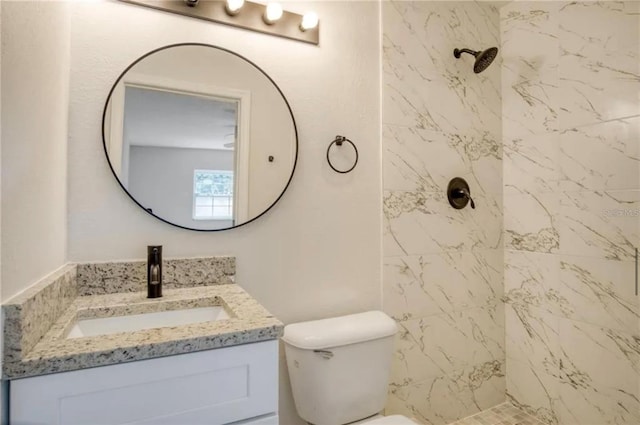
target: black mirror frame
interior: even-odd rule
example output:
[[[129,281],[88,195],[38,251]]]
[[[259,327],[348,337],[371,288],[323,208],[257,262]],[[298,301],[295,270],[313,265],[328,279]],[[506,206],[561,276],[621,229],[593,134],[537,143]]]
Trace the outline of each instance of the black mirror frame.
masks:
[[[143,55],[132,63],[119,75],[108,94],[103,111],[102,118],[102,138],[105,155],[110,169],[119,185],[132,201],[148,214],[159,220],[172,226],[187,230],[203,232],[216,232],[234,229],[241,227],[254,221],[263,216],[277,204],[288,188],[293,178],[297,165],[299,149],[299,144],[297,126],[291,107],[289,103],[281,89],[269,75],[257,65],[245,57],[228,49],[213,45],[204,43],[178,43],[161,47],[153,50]],[[268,79],[273,85],[281,96],[289,112],[293,125],[295,140],[295,155],[290,176],[280,195],[275,199],[271,205],[258,215],[242,223],[229,227],[217,229],[197,229],[184,226],[171,222],[156,215],[137,201],[133,196],[121,182],[112,165],[109,157],[108,152],[105,134],[105,123],[107,111],[112,94],[118,84],[129,70],[145,58],[157,52],[171,48],[184,46],[199,46],[217,49],[231,54],[245,61],[254,67]]]

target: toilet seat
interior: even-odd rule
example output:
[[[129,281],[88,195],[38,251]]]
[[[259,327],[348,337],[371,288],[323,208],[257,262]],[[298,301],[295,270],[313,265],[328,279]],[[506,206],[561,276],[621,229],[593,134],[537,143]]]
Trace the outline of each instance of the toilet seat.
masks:
[[[417,423],[404,416],[400,415],[391,415],[393,416],[388,416],[376,418],[370,421],[365,422],[361,425],[418,425]]]

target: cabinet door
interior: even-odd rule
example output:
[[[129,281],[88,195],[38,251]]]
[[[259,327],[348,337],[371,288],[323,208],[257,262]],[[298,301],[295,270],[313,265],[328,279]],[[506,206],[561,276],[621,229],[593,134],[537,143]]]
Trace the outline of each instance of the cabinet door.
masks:
[[[115,425],[119,424],[138,425],[219,425],[276,412],[278,388],[278,345],[276,340],[103,367],[16,380],[10,383],[10,412],[12,424],[46,425]]]

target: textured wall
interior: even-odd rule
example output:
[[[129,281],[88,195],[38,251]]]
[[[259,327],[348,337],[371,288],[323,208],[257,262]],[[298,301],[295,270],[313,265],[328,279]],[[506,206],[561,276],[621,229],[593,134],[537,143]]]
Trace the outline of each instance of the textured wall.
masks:
[[[640,424],[640,364],[639,299],[634,294],[634,247],[638,247],[640,198],[640,135],[639,6],[638,2],[514,2],[501,9],[503,105],[506,327],[507,389],[509,399],[552,424],[575,425]]]
[[[67,2],[2,2],[2,120],[2,298],[7,299],[61,266],[66,260],[67,219],[66,215],[67,135],[69,84],[69,12]]]
[[[381,266],[381,225],[379,5],[374,2],[338,2],[284,3],[285,9],[300,12],[316,9],[321,21],[320,45],[316,46],[160,12],[115,1],[74,3],[72,11],[71,84],[69,158],[69,256],[71,261],[83,261],[144,258],[147,244],[163,244],[165,257],[215,255],[237,256],[237,282],[276,316],[287,323],[380,308]],[[217,233],[199,233],[171,227],[146,214],[129,199],[113,178],[104,157],[101,136],[102,109],[110,87],[123,69],[142,54],[160,46],[178,42],[204,42],[231,49],[255,62],[276,81],[290,102],[298,126],[300,146],[298,168],[288,192],[270,212],[255,222],[238,229]],[[327,146],[336,134],[343,134],[355,142],[360,150],[360,161],[354,172],[342,176],[330,170],[325,158]],[[300,422],[294,412],[283,362],[281,368],[281,411],[283,424],[294,425]]]
[[[499,61],[481,74],[473,74],[473,58],[467,55],[455,60],[453,48],[482,49],[499,45],[499,12],[491,5],[472,2],[383,2],[383,117],[384,257],[383,309],[395,318],[400,326],[387,411],[415,417],[427,424],[444,424],[504,401],[504,348],[502,258],[502,170],[500,76]],[[445,192],[450,178],[462,176],[469,182],[478,209],[455,210],[448,203]]]

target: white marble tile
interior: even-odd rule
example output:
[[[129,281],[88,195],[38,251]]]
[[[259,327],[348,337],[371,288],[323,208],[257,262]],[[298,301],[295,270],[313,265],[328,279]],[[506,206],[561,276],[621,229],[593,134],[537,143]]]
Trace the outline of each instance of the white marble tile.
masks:
[[[640,30],[638,16],[640,12],[640,3],[633,1],[582,1],[562,2],[559,11],[559,22],[563,48],[570,51],[581,51],[587,54],[607,50],[638,47]]]
[[[496,201],[502,197],[503,189],[503,169],[502,162],[503,152],[502,143],[494,141],[501,138],[495,139],[493,134],[486,132],[482,132],[476,135],[467,135],[457,134],[451,136],[452,143],[470,165],[470,172],[462,176],[468,181],[472,195],[478,192],[486,196],[492,201]]]
[[[637,18],[640,7],[638,2],[629,1],[621,2],[572,2],[565,5],[559,11],[559,32],[561,52],[558,71],[561,89],[559,98],[560,125],[563,129],[606,120],[640,114],[640,70],[638,66],[640,46],[640,23]]]
[[[405,381],[391,384],[385,415],[401,414],[414,418],[424,425],[444,425],[452,422],[503,402],[505,398],[504,371],[504,362],[495,360],[452,373],[448,375],[432,376],[420,382]]]
[[[560,197],[560,252],[564,254],[586,256],[616,260],[632,260],[635,255],[634,248],[638,246],[639,232],[640,191],[630,191],[598,192],[563,192]]]
[[[573,425],[640,424],[640,337],[639,300],[634,293],[634,248],[640,243],[640,132],[639,128],[640,100],[640,22],[640,2],[513,2],[501,8],[504,164],[505,278],[505,315],[507,370],[507,393],[511,402],[551,424]]]
[[[440,262],[439,254],[411,256],[385,257],[383,261],[383,286],[382,301],[383,311],[397,320],[406,320],[456,310],[449,302],[448,293],[442,293],[442,279],[437,277],[440,270],[444,268]],[[450,270],[450,266],[445,268]],[[445,303],[443,307],[443,298]]]
[[[559,295],[568,302],[569,307],[563,311],[565,317],[584,322],[629,333],[640,332],[639,326],[640,320],[639,300],[635,293],[635,261],[627,261],[604,260],[593,258],[569,256],[559,256],[560,264],[560,278],[558,286]]]
[[[469,206],[461,210],[457,210],[450,206],[444,192],[413,192],[385,191],[383,203],[384,213],[388,223],[386,240],[392,239],[405,255],[435,253],[445,251],[468,251],[474,249],[496,249],[501,244],[502,222],[502,198],[472,191],[476,206],[475,210]]]
[[[502,63],[502,80],[501,84],[502,102],[503,137],[507,140],[522,139],[534,135],[546,134],[557,129],[558,117],[557,99],[559,86],[558,73],[559,41],[557,35],[557,12],[560,2],[513,2],[501,9]]]
[[[509,139],[525,138],[534,135],[546,134],[557,129],[558,110],[556,105],[558,88],[556,81],[534,80],[524,80],[509,84],[505,83],[502,87],[502,119],[503,137]]]
[[[501,8],[501,36],[502,75],[503,83],[510,85],[529,80],[544,81],[552,81],[557,78],[557,74],[560,44],[558,34],[558,11],[564,2],[554,1],[545,2],[513,2]]]
[[[560,424],[560,420],[556,412],[556,407],[559,402],[559,392],[557,378],[557,374],[551,375],[545,372],[536,369],[526,362],[521,362],[507,357],[506,362],[506,383],[507,399],[517,407],[534,416],[545,423],[551,425],[556,425]]]
[[[556,289],[558,285],[560,261],[557,255],[553,254],[524,251],[517,251],[506,249],[504,253],[504,289],[506,297],[511,297],[515,301],[524,302],[533,306],[543,308],[549,306],[557,295]],[[549,308],[548,312],[555,312]]]
[[[385,190],[415,191],[419,190],[433,192],[437,191],[446,186],[450,173],[457,174],[468,172],[468,168],[463,158],[447,143],[446,136],[441,133],[422,130],[410,127],[383,125],[383,186]]]
[[[502,209],[503,201],[503,192],[504,188],[500,184],[497,188],[495,182],[491,177],[499,178],[502,174],[502,169],[489,171],[489,164],[494,160],[488,160],[484,163],[479,161],[472,165],[473,169],[469,173],[456,176],[465,179],[469,185],[470,189],[470,193],[475,202],[476,208],[486,209],[490,209],[497,205]],[[501,210],[498,212],[500,220],[502,220],[503,211]],[[489,218],[492,222],[496,217]],[[483,172],[486,170],[486,174]],[[500,224],[502,228],[502,222]]]
[[[503,292],[502,272],[503,268],[502,250],[483,250],[471,252],[446,252],[417,256],[408,256],[385,258],[383,274],[383,308],[385,312],[398,319],[419,318],[431,315],[465,309],[475,306],[482,306],[491,300],[499,300]]]
[[[525,302],[508,300],[505,304],[506,354],[509,358],[525,363],[536,370],[541,371],[556,377],[559,366],[559,359],[558,355],[559,341],[558,318],[543,309],[535,307]]]
[[[559,386],[560,402],[556,408],[562,424],[604,425],[609,424],[636,424],[640,422],[640,395],[637,390],[640,380],[640,337],[637,333],[633,335],[566,319],[560,319],[560,336],[562,355],[561,377]]]
[[[559,89],[557,95],[557,110],[559,111],[558,128],[563,129],[624,117],[640,114],[640,71],[637,70],[638,56],[627,54],[623,56],[610,53],[598,60],[575,55],[563,55],[560,60],[559,73]]]
[[[455,48],[467,47],[474,50],[499,45],[499,24],[498,15],[488,5],[475,2],[453,2],[383,1],[382,6],[383,28],[383,61],[385,73],[391,77],[409,79],[415,78],[415,82],[436,79],[444,75],[465,78],[474,77],[469,63],[470,59],[465,62],[456,60],[452,53]],[[484,45],[477,45],[481,39]]]
[[[453,52],[455,48],[468,47],[474,49],[484,49],[499,44],[499,21],[494,9],[476,2],[394,2],[383,2],[383,123],[433,130],[450,134],[469,133],[471,129],[483,129],[498,135],[501,129],[500,82],[500,58],[486,71],[481,74],[473,74],[473,57],[466,55],[459,59],[454,58]]]
[[[419,84],[412,82],[386,79],[384,84],[383,103],[383,123],[400,125],[442,132],[447,134],[468,133],[473,129],[487,129],[495,134],[499,133],[501,126],[500,85],[481,77],[472,83],[467,83],[455,76],[449,79],[441,78],[423,82]]]
[[[504,359],[504,312],[502,303],[491,303],[481,307],[474,307],[467,310],[437,314],[419,319],[404,320],[397,322],[400,329],[396,341],[396,350],[392,366],[392,382],[398,383],[407,380],[415,382],[421,381],[431,376],[440,376],[495,360]]]
[[[383,233],[382,237],[383,241],[383,258],[392,257],[403,256],[408,254],[400,244],[400,241],[396,237],[394,231],[391,227],[391,224],[387,214],[383,214]]]
[[[384,218],[384,310],[399,319],[403,327],[395,359],[387,414],[400,413],[429,424],[444,424],[504,401],[504,311],[500,299],[502,288],[502,193],[501,56],[482,74],[473,74],[473,58],[467,55],[455,60],[453,48],[483,49],[499,45],[499,15],[494,6],[480,2],[394,2],[382,2],[383,43],[383,128]],[[465,177],[478,208],[453,209],[448,203],[445,191],[449,180],[456,176]]]
[[[434,192],[446,190],[447,184],[453,176],[459,176],[471,173],[475,175],[477,180],[483,182],[485,191],[499,193],[502,187],[501,168],[502,153],[501,140],[489,132],[475,131],[469,134],[449,134],[401,126],[383,125],[383,178],[384,190],[400,190],[411,191],[418,190]]]
[[[503,158],[505,195],[517,193],[521,191],[536,193],[556,192],[558,188],[559,172],[559,158],[560,148],[558,132],[553,132],[528,137],[523,139],[504,139]]]
[[[529,192],[521,191],[515,194],[511,193],[504,196],[504,218],[505,248],[522,251],[553,253],[558,251],[560,242],[558,224],[558,200],[556,194],[534,194]]]
[[[509,303],[537,308],[551,314],[563,315],[565,311],[570,311],[570,306],[557,289],[559,284],[559,269],[560,263],[559,258],[556,254],[539,253],[535,252],[506,250],[504,254],[504,262],[505,302]]]
[[[640,185],[640,117],[610,121],[594,125],[581,127],[561,132],[559,137],[561,152],[560,159],[561,177],[560,188],[565,191],[582,190],[590,190],[601,191],[605,190],[638,189]]]

